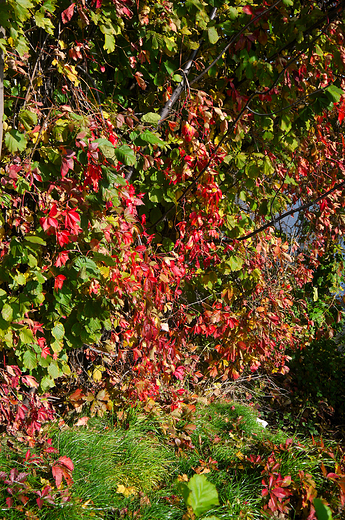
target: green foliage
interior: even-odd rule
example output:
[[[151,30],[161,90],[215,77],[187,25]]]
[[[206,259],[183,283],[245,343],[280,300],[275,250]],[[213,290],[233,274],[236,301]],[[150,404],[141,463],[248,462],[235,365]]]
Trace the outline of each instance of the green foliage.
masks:
[[[316,511],[317,517],[318,520],[332,520],[332,514],[330,508],[323,503],[321,499],[315,498],[313,502]]]
[[[182,494],[186,505],[191,507],[194,513],[197,517],[211,509],[214,505],[219,505],[218,494],[216,487],[208,481],[205,475],[200,475],[196,474],[191,478],[187,484],[181,483],[180,488]]]
[[[194,0],[184,2],[113,0],[78,1],[12,0],[0,3],[0,18],[5,32],[0,42],[4,55],[4,148],[0,171],[0,345],[7,391],[2,415],[12,417],[16,433],[33,445],[41,424],[30,407],[28,426],[24,407],[6,397],[26,382],[40,394],[52,389],[66,410],[85,408],[99,417],[127,402],[141,401],[152,411],[155,402],[171,406],[170,443],[190,450],[199,443],[188,423],[187,387],[201,389],[211,377],[222,384],[259,369],[284,375],[291,352],[292,367],[306,351],[304,369],[313,353],[322,379],[320,384],[312,375],[304,380],[324,398],[327,384],[334,400],[341,373],[334,345],[317,343],[321,332],[331,337],[342,317],[332,289],[340,285],[342,261],[336,248],[345,232],[345,203],[343,198],[345,90],[343,44],[344,12],[314,1],[240,5],[226,0],[222,3]],[[213,428],[219,438],[235,436],[239,449],[233,441],[218,451],[223,480],[241,463],[263,475],[262,508],[283,514],[301,498],[305,510],[311,505],[304,495],[306,488],[316,489],[301,466],[294,473],[290,467],[295,447],[278,445],[263,432],[254,414],[226,407],[214,412]],[[106,486],[116,494],[117,485],[144,495],[153,489],[142,484],[145,479],[158,485],[164,478],[167,466],[156,477],[143,453],[133,453],[139,464],[120,473],[106,479]],[[199,504],[206,478],[200,473],[190,475],[189,504],[199,516],[206,510]],[[297,206],[302,215],[292,233],[281,223],[283,213]],[[254,462],[239,436],[253,432],[253,445],[264,453]],[[217,453],[204,424],[198,432],[205,441],[204,462]],[[147,457],[161,457],[145,438]],[[65,465],[60,461],[54,468],[57,486]],[[237,479],[228,494],[233,497],[240,485]],[[271,469],[269,456],[285,473]],[[45,399],[38,410],[47,419]],[[215,494],[212,472],[208,492]],[[264,441],[270,443],[271,456],[265,451]],[[120,461],[107,456],[119,470]],[[140,466],[151,468],[149,476]]]

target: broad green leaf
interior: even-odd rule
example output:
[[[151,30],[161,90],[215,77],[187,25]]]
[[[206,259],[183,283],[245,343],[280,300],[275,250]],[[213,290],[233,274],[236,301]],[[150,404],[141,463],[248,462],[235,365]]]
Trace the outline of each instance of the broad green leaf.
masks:
[[[208,38],[210,42],[212,45],[216,43],[219,39],[218,32],[217,34],[217,29],[214,27],[209,27],[209,29],[207,29]]]
[[[61,369],[62,367],[62,372],[67,375],[70,375],[71,374],[71,370],[68,364],[67,363],[63,363]]]
[[[58,378],[60,374],[60,371],[57,363],[54,359],[48,367],[48,372],[50,376],[54,379]]]
[[[57,353],[62,351],[64,344],[64,343],[65,342],[56,340],[52,342],[51,345],[50,345],[53,351],[53,352]]]
[[[25,327],[21,329],[19,335],[21,340],[23,344],[30,344],[34,343],[34,338],[33,334],[31,330]]]
[[[12,307],[8,304],[5,304],[2,309],[1,314],[4,320],[8,322],[11,322],[13,318],[13,311]]]
[[[19,114],[19,119],[23,125],[25,129],[25,130],[29,131],[32,127],[36,125],[38,119],[37,114],[36,114],[28,110],[21,110]]]
[[[167,61],[163,61],[165,62],[163,63],[165,68],[170,75],[173,75],[175,71],[178,67],[176,67],[173,63],[168,60]]]
[[[80,269],[85,269],[88,274],[98,277],[100,273],[99,269],[97,265],[92,259],[85,257],[78,257],[74,263],[75,267],[79,268]]]
[[[42,6],[45,11],[49,11],[52,15],[56,8],[56,6],[57,0],[46,0],[43,4],[43,6]]]
[[[103,262],[108,266],[114,266],[116,265],[118,261],[110,256],[111,255],[106,255],[102,253],[96,252],[93,253],[93,258],[97,261]]]
[[[271,175],[275,171],[273,166],[268,156],[265,156],[264,160],[263,161],[263,171],[265,175]]]
[[[243,264],[243,260],[239,257],[233,256],[231,256],[228,261],[229,264],[232,271],[237,271],[241,269]]]
[[[247,159],[248,159],[246,154],[244,153],[239,153],[235,158],[235,163],[238,168],[241,169],[245,166]]]
[[[26,276],[25,278],[24,274],[20,273],[14,277],[14,279],[18,284],[19,285],[26,285]]]
[[[115,150],[115,146],[109,141],[108,140],[103,138],[100,138],[93,141],[95,143],[97,143],[100,150],[105,157],[113,161],[116,157]]]
[[[105,39],[103,47],[106,50],[108,54],[115,51],[115,39],[113,35],[111,34],[105,34]]]
[[[47,33],[52,34],[54,33],[54,26],[49,18],[45,17],[44,12],[42,9],[35,13],[35,21],[37,26],[43,28]]]
[[[48,375],[44,375],[40,383],[40,385],[43,391],[47,391],[49,389],[54,387],[55,385],[54,379]]]
[[[291,120],[288,114],[283,114],[281,118],[280,127],[282,131],[286,133],[289,132],[292,126]]]
[[[344,91],[336,86],[334,85],[330,85],[326,90],[326,91],[330,96],[331,97],[333,102],[339,102],[342,96],[344,95]]]
[[[123,145],[121,146],[116,148],[115,151],[116,158],[122,163],[128,166],[136,165],[136,157],[134,151],[127,145]]]
[[[35,353],[29,350],[27,352],[26,350],[23,356],[23,363],[24,367],[30,370],[35,369],[37,366],[37,357]]]
[[[158,145],[156,146],[162,147],[166,146],[166,143],[157,135],[153,133],[148,130],[146,130],[141,134],[140,135],[140,139],[153,145]]]
[[[154,125],[157,125],[160,119],[160,115],[156,113],[152,112],[148,112],[148,113],[143,115],[141,119],[142,122]]]
[[[234,7],[229,7],[228,12],[229,16],[231,20],[235,20],[239,15],[238,10]]]
[[[65,333],[65,331],[64,327],[62,323],[57,323],[52,330],[52,334],[55,339],[59,341],[60,340],[64,337]]]
[[[6,146],[10,152],[11,153],[15,153],[19,151],[21,152],[24,151],[27,145],[27,139],[24,134],[21,133],[17,130],[13,129],[8,132],[6,132],[4,141]]]
[[[323,503],[321,499],[317,498],[315,498],[313,502],[317,516],[317,520],[332,520],[332,513],[330,508]]]
[[[210,483],[207,479],[205,475],[195,474],[188,483],[188,488],[190,489],[190,493],[187,500],[187,505],[190,505],[192,508],[194,513],[197,517],[201,514],[207,511],[216,505],[219,505],[218,493],[216,488],[214,484]]]

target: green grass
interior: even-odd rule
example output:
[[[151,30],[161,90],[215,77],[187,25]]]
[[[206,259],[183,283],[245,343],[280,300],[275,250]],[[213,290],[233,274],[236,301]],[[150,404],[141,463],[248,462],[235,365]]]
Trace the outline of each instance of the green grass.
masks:
[[[72,501],[61,507],[43,507],[41,511],[31,501],[32,520],[89,520],[93,519],[106,520],[136,518],[146,520],[180,520],[187,511],[176,485],[178,475],[185,475],[189,478],[203,469],[209,470],[206,476],[217,488],[221,505],[208,513],[222,520],[231,520],[243,518],[258,520],[262,518],[262,465],[251,465],[246,460],[246,456],[261,455],[264,461],[275,450],[279,455],[281,475],[289,475],[298,482],[300,470],[312,474],[321,496],[327,496],[327,487],[320,471],[321,460],[329,467],[332,460],[308,440],[299,443],[295,437],[293,448],[285,450],[278,447],[285,444],[288,436],[281,432],[263,428],[257,421],[257,413],[253,408],[239,404],[224,402],[197,407],[194,413],[175,415],[173,420],[171,415],[150,417],[132,408],[121,425],[114,426],[112,420],[91,418],[87,427],[66,426],[60,429],[53,425],[51,431],[54,445],[58,447],[60,454],[72,458],[75,468],[73,474]],[[5,493],[0,491],[0,520],[26,520],[25,511],[6,510]],[[0,454],[1,469],[10,469],[15,463],[16,455],[4,446]],[[188,432],[193,449],[179,445],[178,439],[184,439]]]

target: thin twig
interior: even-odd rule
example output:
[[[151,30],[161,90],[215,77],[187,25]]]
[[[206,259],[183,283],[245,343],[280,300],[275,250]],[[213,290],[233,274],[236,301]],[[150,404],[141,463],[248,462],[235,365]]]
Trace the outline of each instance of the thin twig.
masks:
[[[282,1],[279,0],[266,10],[256,16],[251,20],[237,33],[231,39],[228,43],[223,49],[220,53],[206,69],[199,75],[190,82],[191,85],[199,81],[216,63],[220,60],[223,55],[230,47],[243,33],[247,28],[273,9]]]
[[[186,64],[182,70],[183,74],[183,78],[163,108],[160,115],[160,119],[158,123],[158,127],[167,118],[174,105],[181,95],[185,87],[186,83],[186,79],[189,74],[194,61],[203,43],[203,39],[201,39],[198,48],[193,51],[192,52]],[[213,20],[215,17],[218,9],[214,7],[210,15],[210,20]]]
[[[298,208],[295,208],[286,212],[278,217],[265,224],[259,228],[248,234],[232,239],[223,239],[223,241],[243,241],[248,239],[258,234],[268,228],[273,226],[288,216],[298,213],[307,209],[315,204],[319,202],[334,192],[345,186],[345,180],[344,180],[320,196],[313,200],[309,202],[304,204]]]

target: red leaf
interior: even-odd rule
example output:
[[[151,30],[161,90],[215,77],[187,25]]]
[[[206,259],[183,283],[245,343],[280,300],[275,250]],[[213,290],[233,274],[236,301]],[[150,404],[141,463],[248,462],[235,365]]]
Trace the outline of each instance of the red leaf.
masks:
[[[248,5],[243,7],[242,8],[243,13],[247,14],[248,15],[253,15],[253,11],[251,6]]]
[[[78,213],[77,213],[75,209],[69,209],[71,210],[66,210],[65,219],[65,224],[66,228],[69,228],[72,233],[77,234],[81,231],[81,230],[78,224],[80,221],[80,217]]]
[[[334,479],[340,478],[339,477],[339,475],[335,473],[330,472],[330,473],[327,474],[327,478]]]
[[[139,86],[142,90],[145,90],[147,86],[144,79],[142,78],[143,74],[139,72],[136,72],[134,76]]]
[[[61,251],[57,256],[57,260],[56,258],[55,265],[56,267],[60,267],[65,265],[69,258],[69,255],[67,251]]]
[[[55,278],[54,289],[56,291],[62,288],[63,286],[64,281],[66,278],[67,277],[63,275],[59,275]]]
[[[68,469],[71,471],[75,470],[74,469],[74,465],[71,459],[65,456],[63,456],[58,459],[58,462],[63,465]]]
[[[39,385],[35,378],[33,376],[29,376],[29,375],[27,376],[23,376],[22,378],[22,382],[26,385],[32,388],[38,388]]]
[[[61,16],[63,24],[65,24],[69,22],[73,16],[74,12],[75,3],[72,3],[70,6],[61,13]]]
[[[280,487],[276,487],[270,492],[273,494],[278,498],[284,498],[290,495],[289,491],[285,490],[284,489]]]
[[[74,164],[74,160],[75,152],[71,151],[72,150],[67,150],[66,154],[62,157],[61,173],[62,177],[65,177],[69,170],[73,170]]]
[[[36,501],[39,509],[41,509],[44,502],[41,498],[37,497],[39,498],[36,498]]]
[[[64,245],[69,243],[69,239],[70,233],[67,231],[62,231],[60,232],[56,232],[56,237],[58,242],[61,247],[65,246]]]
[[[185,368],[181,366],[179,366],[175,371],[173,374],[177,379],[182,380],[183,380],[185,371]]]
[[[89,421],[89,417],[86,416],[84,417],[79,418],[75,424],[75,426],[86,426],[88,421]]]
[[[63,475],[63,473],[62,469],[59,465],[55,464],[52,468],[52,473],[56,483],[56,487],[59,488],[61,484]]]

